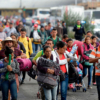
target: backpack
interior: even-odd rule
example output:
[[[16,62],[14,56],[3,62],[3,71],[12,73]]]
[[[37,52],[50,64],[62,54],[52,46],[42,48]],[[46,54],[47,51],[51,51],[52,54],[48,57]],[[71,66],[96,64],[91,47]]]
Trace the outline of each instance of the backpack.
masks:
[[[32,68],[26,73],[33,79],[35,79],[37,74],[37,71]]]

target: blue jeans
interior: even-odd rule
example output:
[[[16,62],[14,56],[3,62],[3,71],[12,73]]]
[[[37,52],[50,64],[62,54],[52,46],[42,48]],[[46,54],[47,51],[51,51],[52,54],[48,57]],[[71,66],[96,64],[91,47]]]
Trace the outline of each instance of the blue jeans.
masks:
[[[12,100],[17,100],[17,89],[16,80],[9,81],[7,80],[3,80],[1,81],[2,89],[2,94],[3,100],[8,100],[8,95],[9,89],[11,94]]]
[[[43,88],[45,96],[45,100],[56,100],[57,94],[57,86],[52,89],[49,89]]]
[[[97,89],[98,93],[98,100],[100,100],[100,76],[96,76]]]
[[[66,76],[65,80],[61,82],[61,100],[66,100],[67,94],[68,82],[68,78],[69,80],[68,75],[69,74],[65,74]]]
[[[91,84],[92,76],[92,72],[94,67],[92,66],[89,67],[83,66],[83,76],[84,78],[87,74],[87,68],[88,70],[88,86],[92,85]]]
[[[32,43],[33,53],[37,53],[38,49],[38,45],[40,44],[36,44]]]

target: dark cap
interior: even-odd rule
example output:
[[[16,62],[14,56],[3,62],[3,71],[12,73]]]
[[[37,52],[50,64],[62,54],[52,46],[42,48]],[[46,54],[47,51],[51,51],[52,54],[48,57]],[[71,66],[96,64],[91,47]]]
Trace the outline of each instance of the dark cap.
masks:
[[[44,26],[41,26],[41,28],[44,28]]]
[[[9,24],[13,24],[11,21]]]

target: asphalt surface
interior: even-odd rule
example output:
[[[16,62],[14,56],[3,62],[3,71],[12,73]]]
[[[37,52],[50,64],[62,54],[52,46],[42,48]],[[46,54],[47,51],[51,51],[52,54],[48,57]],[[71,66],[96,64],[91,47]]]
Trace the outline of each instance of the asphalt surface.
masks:
[[[20,87],[18,95],[18,100],[42,100],[37,98],[37,94],[39,87],[37,83],[38,82],[32,79],[31,80],[30,82],[29,79],[31,79],[27,76],[24,82],[24,84],[20,85]],[[92,89],[87,89],[87,92],[83,92],[82,88],[81,90],[77,90],[76,92],[72,92],[72,90],[70,90],[72,89],[68,90],[67,96],[67,100],[98,100],[97,94],[97,90],[95,85],[94,87],[92,84]],[[87,77],[83,80],[85,80],[86,88],[87,86],[87,82],[88,78]],[[0,91],[0,100],[2,100],[2,95]],[[60,96],[62,95],[59,94],[58,100],[61,100]]]

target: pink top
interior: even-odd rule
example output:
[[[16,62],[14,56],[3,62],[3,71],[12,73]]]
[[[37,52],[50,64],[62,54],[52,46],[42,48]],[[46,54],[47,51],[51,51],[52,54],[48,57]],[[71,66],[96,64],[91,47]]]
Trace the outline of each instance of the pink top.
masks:
[[[85,47],[85,51],[93,50],[94,48],[91,44],[89,45],[90,47],[88,50],[87,45],[86,43],[83,43],[82,47],[81,45],[81,50],[82,58],[80,59],[84,58],[85,60],[89,60],[89,57],[85,55],[84,54],[84,49]],[[84,44],[84,48],[83,46]]]
[[[81,55],[81,47],[83,44],[83,42],[77,40],[75,41],[74,41],[73,45],[77,44],[78,48],[78,49],[77,52],[78,50],[78,55]]]

